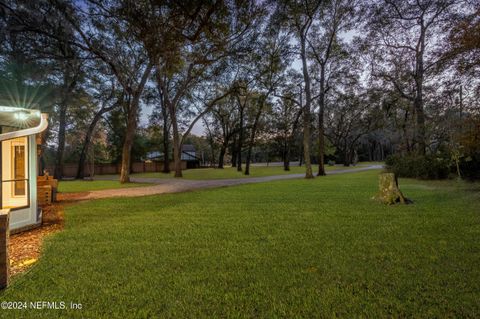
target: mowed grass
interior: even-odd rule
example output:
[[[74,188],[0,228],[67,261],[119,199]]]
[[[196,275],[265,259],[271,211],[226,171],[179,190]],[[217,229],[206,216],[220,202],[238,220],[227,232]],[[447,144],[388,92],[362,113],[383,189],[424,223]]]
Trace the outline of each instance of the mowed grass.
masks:
[[[305,167],[291,166],[290,171],[284,171],[282,166],[252,166],[250,175],[244,175],[244,173],[236,171],[236,168],[228,167],[221,169],[210,168],[188,169],[183,171],[183,179],[198,180],[229,179],[261,177],[277,175],[298,174],[305,174]],[[123,188],[147,186],[153,185],[149,183],[127,183],[123,184],[118,181],[120,175],[98,175],[99,180],[74,180],[60,181],[59,186],[59,192],[69,193],[84,192],[99,190]],[[167,174],[159,172],[153,173],[143,173],[131,174],[132,177],[163,179],[174,178],[174,172]],[[366,163],[362,163],[356,166],[345,167],[341,165],[331,166],[325,166],[327,171],[346,169],[346,170],[378,164],[371,162],[374,164]],[[314,166],[314,174],[318,167]]]
[[[182,171],[184,179],[199,180],[228,179],[260,177],[279,175],[296,174],[305,174],[305,167],[301,166],[291,165],[289,171],[285,171],[282,166],[250,166],[250,175],[245,175],[244,172],[239,172],[236,168],[226,167],[224,169],[210,168],[189,169]],[[144,173],[132,174],[133,177],[152,178],[173,178],[174,173],[167,174],[159,172],[153,173]],[[326,171],[351,169],[368,166],[373,164],[361,164],[359,165],[346,167],[342,165],[330,166],[325,166]],[[312,166],[315,175],[318,170],[317,164]],[[243,170],[246,168],[243,165]]]
[[[45,240],[43,256],[29,272],[14,279],[10,287],[0,295],[1,301],[60,301],[82,303],[83,310],[2,310],[2,315],[14,318],[242,318],[300,318],[362,317],[369,318],[401,317],[437,318],[451,317],[476,318],[480,317],[480,184],[400,180],[400,185],[405,195],[413,199],[416,204],[405,206],[385,206],[370,199],[377,191],[377,171],[369,171],[307,180],[299,179],[133,199],[119,198],[92,201],[66,207],[66,229]]]
[[[147,186],[151,186],[151,184],[145,183],[127,183],[123,184],[118,181],[102,180],[95,180],[91,181],[87,180],[73,180],[69,181],[60,181],[59,184],[58,191],[66,193],[83,192],[91,191],[108,189],[125,188]]]

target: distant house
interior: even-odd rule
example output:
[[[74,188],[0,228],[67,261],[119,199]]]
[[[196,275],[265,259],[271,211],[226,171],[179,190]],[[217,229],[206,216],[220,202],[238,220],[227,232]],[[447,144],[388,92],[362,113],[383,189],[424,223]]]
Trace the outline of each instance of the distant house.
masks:
[[[200,167],[200,158],[196,156],[196,150],[193,144],[186,144],[182,145],[182,149],[181,158],[182,160],[187,162],[187,168],[196,168]]]
[[[14,107],[0,106],[0,194],[0,210],[10,210],[10,230],[24,229],[41,223],[41,214],[37,204],[37,135],[46,129],[48,125],[47,117],[39,111]]]
[[[194,145],[188,144],[184,145],[182,145],[182,149],[181,160],[190,161],[194,161],[198,160],[196,156],[196,151]]]
[[[145,157],[145,160],[150,161],[159,161],[164,160],[163,153],[164,152],[156,151],[151,151],[153,152],[148,152]]]
[[[201,159],[196,156],[196,150],[193,144],[186,144],[182,146],[181,160],[186,162],[187,164],[187,168],[198,168],[200,165],[200,160]],[[157,151],[151,151],[146,154],[145,160],[148,161],[163,161],[164,157],[164,156],[163,152]]]

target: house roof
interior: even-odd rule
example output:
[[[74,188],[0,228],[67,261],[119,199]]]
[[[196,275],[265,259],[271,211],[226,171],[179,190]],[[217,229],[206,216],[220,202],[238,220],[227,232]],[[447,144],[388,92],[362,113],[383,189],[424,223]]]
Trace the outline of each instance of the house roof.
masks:
[[[154,159],[158,159],[163,157],[163,152],[157,151],[151,151],[146,154],[146,159],[152,160]]]
[[[186,144],[182,145],[182,151],[185,152],[195,152],[195,148],[194,145],[190,144]]]
[[[36,110],[4,106],[0,106],[0,141],[39,133],[47,129],[48,123],[46,114],[41,114],[41,111]]]

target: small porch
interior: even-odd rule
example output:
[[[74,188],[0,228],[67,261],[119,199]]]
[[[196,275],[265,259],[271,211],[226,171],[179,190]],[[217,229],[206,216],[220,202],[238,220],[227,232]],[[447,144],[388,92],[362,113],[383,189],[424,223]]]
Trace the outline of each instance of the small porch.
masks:
[[[34,110],[14,107],[0,106],[0,210],[10,210],[10,229],[13,233],[34,227],[41,224],[41,211],[38,207],[37,178],[38,172],[37,163],[39,140],[37,136],[43,132],[47,127],[47,118],[45,114],[41,114],[39,110]]]

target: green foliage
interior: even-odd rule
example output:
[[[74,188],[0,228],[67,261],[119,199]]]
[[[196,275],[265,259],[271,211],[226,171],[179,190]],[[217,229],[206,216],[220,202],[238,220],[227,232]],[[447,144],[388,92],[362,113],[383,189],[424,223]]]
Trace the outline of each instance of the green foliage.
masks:
[[[386,168],[394,173],[399,177],[407,177],[425,179],[444,179],[448,177],[451,170],[450,161],[443,158],[431,155],[424,156],[412,155],[400,156],[402,155],[391,155],[385,160]]]
[[[63,301],[82,303],[82,310],[2,310],[2,318],[292,318],[443,318],[447,317],[474,318],[480,313],[479,218],[478,185],[440,181],[400,180],[400,187],[416,201],[415,205],[389,207],[370,200],[378,186],[377,172],[329,176],[312,180],[294,180],[255,184],[193,192],[144,197],[138,200],[127,198],[104,199],[66,206],[66,225],[65,230],[46,238],[42,256],[29,272],[14,278],[10,288],[0,293],[1,301]]]
[[[480,179],[480,116],[472,116],[468,118],[462,124],[462,129],[458,140],[462,148],[462,156],[459,163],[460,169],[462,176],[471,179]]]
[[[479,153],[475,153],[461,159],[459,163],[460,170],[463,178],[472,179],[479,180],[480,178],[480,151]]]

